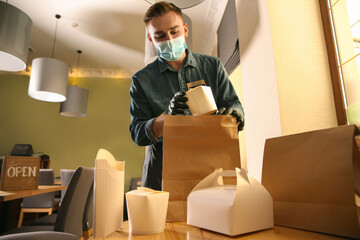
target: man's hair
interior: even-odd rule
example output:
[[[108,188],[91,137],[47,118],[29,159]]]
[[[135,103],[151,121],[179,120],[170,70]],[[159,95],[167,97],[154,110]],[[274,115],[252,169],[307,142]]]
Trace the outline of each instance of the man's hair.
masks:
[[[181,17],[182,17],[182,13],[181,9],[172,3],[167,3],[169,2],[161,1],[163,2],[158,2],[152,5],[147,11],[143,19],[146,25],[148,24],[151,19],[162,16],[169,12],[174,12]]]

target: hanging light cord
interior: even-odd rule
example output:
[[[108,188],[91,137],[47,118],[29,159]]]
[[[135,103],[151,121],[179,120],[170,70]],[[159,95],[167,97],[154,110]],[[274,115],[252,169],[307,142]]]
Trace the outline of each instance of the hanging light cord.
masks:
[[[55,45],[57,33],[58,20],[61,18],[61,15],[57,14],[54,16],[57,18],[55,30],[54,39],[52,53],[52,58],[54,57]]]
[[[78,80],[79,65],[80,61],[80,54],[83,52],[81,50],[77,50],[78,55],[77,70],[76,77],[75,86],[77,86]]]

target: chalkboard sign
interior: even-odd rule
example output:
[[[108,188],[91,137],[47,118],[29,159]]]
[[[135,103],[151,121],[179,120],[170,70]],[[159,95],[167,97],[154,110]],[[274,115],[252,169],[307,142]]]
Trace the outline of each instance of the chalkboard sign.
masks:
[[[39,175],[40,161],[40,157],[31,157],[9,156],[5,156],[3,160],[1,173],[0,190],[34,189],[38,189]]]

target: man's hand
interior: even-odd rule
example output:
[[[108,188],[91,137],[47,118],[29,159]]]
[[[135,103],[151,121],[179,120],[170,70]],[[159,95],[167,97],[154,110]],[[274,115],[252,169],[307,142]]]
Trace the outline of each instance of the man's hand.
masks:
[[[185,95],[186,93],[182,91],[178,91],[180,92],[176,92],[174,96],[171,100],[167,112],[166,110],[166,114],[173,115],[185,115],[185,113],[184,111],[189,108],[187,104],[186,103],[188,100],[187,96],[186,98]]]
[[[239,125],[238,126],[238,131],[239,131],[243,130],[244,126],[244,121],[245,123],[244,117],[242,113],[232,109],[233,108],[229,108],[221,107],[216,113],[216,115],[231,115],[235,117]]]
[[[163,128],[165,117],[165,113],[163,113],[157,117],[154,121],[152,126],[152,130],[156,138],[160,138],[163,137]]]

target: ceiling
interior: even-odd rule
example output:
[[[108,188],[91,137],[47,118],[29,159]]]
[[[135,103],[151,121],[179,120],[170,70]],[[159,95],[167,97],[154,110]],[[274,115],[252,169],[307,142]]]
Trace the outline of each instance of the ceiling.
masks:
[[[144,66],[145,32],[145,26],[142,19],[150,4],[144,0],[22,0],[9,0],[8,3],[24,11],[33,21],[33,25],[31,34],[30,49],[28,56],[28,66],[33,59],[39,57],[51,57],[53,47],[56,24],[55,14],[60,14],[61,18],[58,21],[54,58],[61,60],[68,64],[73,73],[77,72],[78,55],[77,50],[81,50],[79,76],[128,78]],[[214,43],[216,43],[216,31],[226,6],[227,0],[207,0],[191,8],[183,9],[184,13],[191,19],[192,51],[208,54],[212,54]]]

